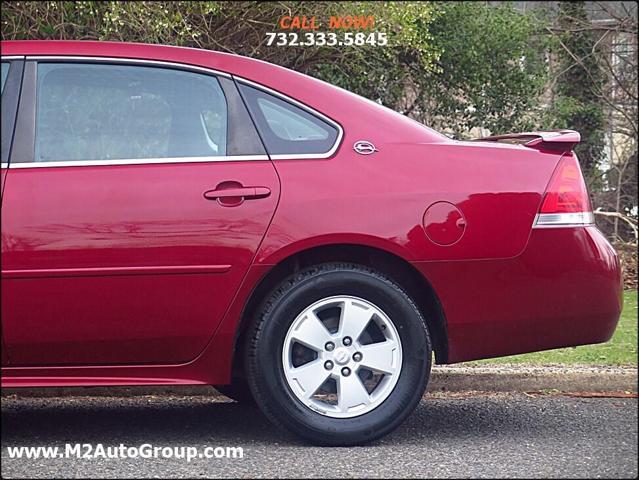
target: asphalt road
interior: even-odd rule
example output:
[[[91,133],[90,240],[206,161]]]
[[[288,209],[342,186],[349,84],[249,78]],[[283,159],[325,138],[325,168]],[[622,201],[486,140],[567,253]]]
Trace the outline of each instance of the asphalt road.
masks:
[[[559,396],[527,396],[523,394],[429,396],[424,399],[414,414],[394,433],[369,446],[353,448],[321,448],[304,445],[295,438],[272,427],[256,408],[200,396],[143,396],[123,398],[103,397],[62,398],[2,398],[2,460],[1,473],[4,478],[33,477],[404,477],[539,477],[628,478],[637,476],[637,398],[575,398]],[[195,459],[190,462],[180,459],[8,459],[8,446],[61,446],[66,443],[138,446],[147,443],[157,446],[243,447],[243,459]]]

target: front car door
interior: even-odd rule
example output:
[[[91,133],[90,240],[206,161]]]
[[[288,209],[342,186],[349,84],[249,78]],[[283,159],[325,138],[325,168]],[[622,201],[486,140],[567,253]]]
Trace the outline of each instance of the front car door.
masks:
[[[1,138],[0,142],[1,150],[0,179],[0,206],[2,199],[9,158],[14,131],[15,119],[18,103],[22,78],[22,73],[24,64],[23,57],[2,57],[0,74],[0,94],[2,95],[0,128],[1,130]],[[1,335],[0,341],[1,351],[1,363],[3,366],[9,364],[8,352],[4,340],[4,335]],[[0,255],[0,268],[2,264],[2,258]]]
[[[178,364],[194,359],[209,341],[247,270],[273,216],[279,196],[278,176],[256,133],[234,83],[228,75],[133,61],[68,60],[26,60],[16,131],[2,202],[2,309],[3,333],[12,365]]]

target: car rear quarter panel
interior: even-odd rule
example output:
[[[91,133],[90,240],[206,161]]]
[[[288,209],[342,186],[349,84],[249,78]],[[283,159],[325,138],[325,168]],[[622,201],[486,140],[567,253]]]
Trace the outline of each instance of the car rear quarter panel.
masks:
[[[337,157],[324,160],[279,160],[275,162],[281,181],[282,194],[279,206],[256,261],[262,264],[274,264],[299,250],[326,243],[361,243],[388,250],[410,261],[484,260],[515,257],[524,250],[546,186],[560,156],[523,147],[450,142],[415,145],[393,142],[375,129],[366,132],[362,127],[350,129],[347,125],[345,139]],[[446,247],[429,241],[422,224],[423,215],[429,205],[440,201],[452,202],[461,210],[467,222],[465,233],[455,244]],[[350,146],[359,139],[372,140],[380,152],[367,156],[355,153]]]

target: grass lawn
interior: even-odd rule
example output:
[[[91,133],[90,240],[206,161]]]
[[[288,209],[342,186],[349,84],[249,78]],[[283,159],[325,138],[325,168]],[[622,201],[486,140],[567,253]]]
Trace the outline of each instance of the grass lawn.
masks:
[[[637,344],[638,338],[637,334],[638,326],[637,291],[625,291],[624,296],[624,305],[623,312],[613,338],[608,342],[603,344],[591,345],[560,349],[471,362],[469,364],[526,363],[531,364],[585,364],[608,365],[632,365],[637,366],[638,355]]]

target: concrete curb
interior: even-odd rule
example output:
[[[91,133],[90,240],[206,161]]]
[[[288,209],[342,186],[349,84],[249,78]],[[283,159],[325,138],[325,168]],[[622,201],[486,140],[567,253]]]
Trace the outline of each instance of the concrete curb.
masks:
[[[479,366],[434,366],[428,389],[430,393],[475,391],[484,392],[529,392],[540,391],[575,392],[638,392],[638,369],[634,367],[564,366],[559,365],[543,366],[515,365],[483,365]],[[219,395],[211,386],[153,386],[151,387],[79,387],[2,389],[2,395],[13,395],[33,397],[85,396],[96,396],[123,397],[143,395]]]
[[[481,366],[438,366],[434,368],[428,390],[432,392],[452,391],[527,392],[545,390],[552,390],[562,392],[614,392],[621,391],[638,392],[638,371],[636,367],[565,366],[558,365],[546,366],[511,365],[483,365]]]

